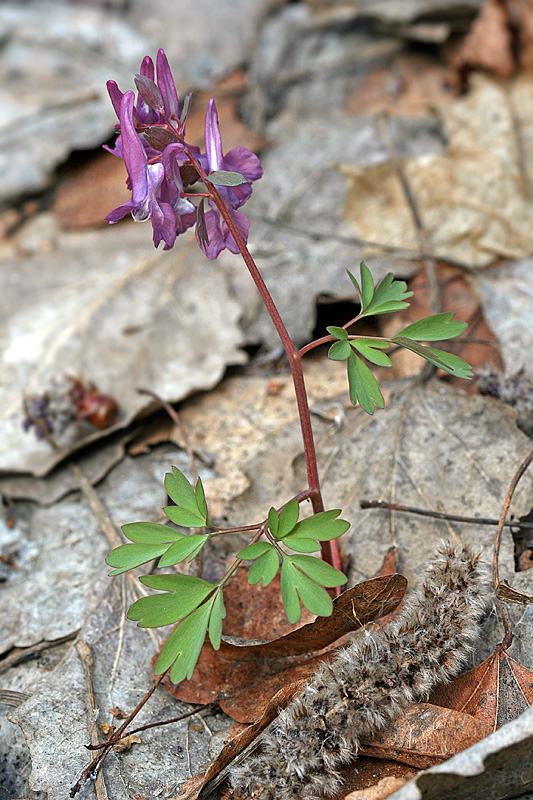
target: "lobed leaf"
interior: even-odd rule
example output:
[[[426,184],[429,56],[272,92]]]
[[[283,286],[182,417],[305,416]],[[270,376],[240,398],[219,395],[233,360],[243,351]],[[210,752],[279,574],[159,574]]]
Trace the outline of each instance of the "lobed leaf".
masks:
[[[384,408],[384,399],[375,377],[361,359],[352,352],[347,362],[351,404],[356,405],[358,401],[365,412],[369,414],[373,414],[376,407],[380,408]]]
[[[406,300],[412,296],[413,292],[406,291],[408,285],[403,281],[394,280],[393,273],[388,273],[381,281],[376,288],[370,302],[363,307],[360,317],[365,316],[388,313],[406,308],[410,305]]]
[[[196,513],[180,507],[176,505],[177,506],[168,506],[163,509],[164,512],[169,519],[176,524],[181,526],[194,528],[205,527],[207,523],[206,519],[197,511]]]
[[[467,327],[467,323],[457,320],[453,320],[454,312],[446,312],[421,319],[413,323],[400,331],[397,335],[401,337],[416,341],[440,341],[456,337],[464,331]]]
[[[281,539],[290,533],[294,528],[298,520],[299,514],[299,504],[297,500],[293,499],[283,507],[279,515],[279,522],[278,531],[276,537],[277,538]]]
[[[300,538],[311,538],[320,541],[328,541],[337,538],[347,531],[351,524],[345,520],[336,518],[341,513],[340,509],[327,510],[329,511],[320,512],[299,522],[291,533],[291,539]]]
[[[299,536],[293,536],[291,534],[283,539],[283,544],[295,551],[304,553],[315,552],[321,549],[318,541],[316,540]]]
[[[268,522],[270,531],[274,537],[277,537],[279,525],[279,520],[278,515],[275,508],[271,507],[268,514]]]
[[[355,339],[350,341],[350,344],[352,348],[360,353],[360,355],[372,363],[380,366],[384,366],[388,367],[392,366],[390,359],[385,353],[380,352],[381,349],[388,346],[388,342],[381,342],[377,340],[367,340]]]
[[[472,378],[473,372],[472,367],[465,361],[457,356],[435,348],[429,348],[411,340],[400,336],[395,336],[390,341],[400,345],[414,352],[436,366],[457,377],[467,379]]]
[[[268,586],[278,572],[279,566],[279,557],[278,553],[274,547],[270,545],[268,550],[253,563],[250,568],[248,574],[248,583],[253,586],[262,580],[264,587]]]
[[[291,624],[295,624],[300,619],[301,613],[300,604],[296,588],[296,582],[297,578],[295,574],[297,571],[288,558],[284,558],[281,569],[281,591],[283,604],[287,618]]]
[[[319,585],[304,574],[296,570],[293,575],[297,591],[301,601],[306,608],[312,613],[318,616],[330,616],[332,612],[333,608],[332,600],[326,590]]]
[[[209,620],[209,636],[211,644],[216,651],[220,648],[222,629],[222,621],[226,616],[226,612],[223,600],[223,596],[222,589],[219,589],[215,596]]]
[[[168,542],[168,543],[176,541],[181,538],[184,534],[166,525],[148,522],[127,523],[122,528],[124,534],[130,541],[140,543],[152,543],[152,544]]]
[[[187,616],[204,601],[217,585],[192,576],[178,575],[157,575],[155,576],[144,576],[140,579],[143,584],[152,588],[162,590],[164,594],[152,595],[141,598],[132,604],[127,614],[128,618],[138,622],[139,627],[157,627],[175,623]]]
[[[160,567],[172,566],[184,560],[189,557],[194,558],[209,539],[209,535],[193,534],[194,535],[185,536],[181,539],[170,546],[165,554],[161,559],[159,563]]]
[[[168,550],[168,544],[136,543],[131,544],[125,544],[113,549],[106,559],[106,563],[115,568],[109,574],[111,577],[125,572],[142,565],[157,558]]]
[[[336,587],[342,585],[347,582],[347,577],[341,572],[320,559],[311,556],[301,555],[289,556],[292,564],[296,566],[312,579],[321,585],[330,588]]]
[[[237,553],[238,558],[247,559],[251,560],[257,558],[262,555],[269,550],[273,548],[272,544],[265,542],[256,542],[247,546]]]
[[[347,340],[348,335],[347,331],[343,328],[336,326],[329,326],[325,329],[333,336],[339,340]]]
[[[183,620],[170,635],[162,648],[154,669],[155,675],[160,675],[172,666],[170,675],[172,682],[176,684],[187,678],[191,678],[198,660],[202,646],[204,642],[214,601],[214,598],[199,607]]]
[[[349,341],[335,341],[330,347],[328,353],[328,357],[332,360],[336,360],[340,361],[345,360],[349,357],[351,353],[351,349]]]

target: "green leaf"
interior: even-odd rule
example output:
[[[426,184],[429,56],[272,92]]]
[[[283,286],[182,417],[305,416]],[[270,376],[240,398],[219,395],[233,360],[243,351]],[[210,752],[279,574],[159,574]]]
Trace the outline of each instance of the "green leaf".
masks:
[[[173,473],[167,473],[165,477],[165,489],[176,506],[169,506],[164,509],[166,515],[176,524],[188,527],[202,527],[207,524],[206,515],[203,508],[199,507],[198,497],[205,508],[205,497],[203,497],[203,488],[200,484],[200,489],[196,492],[185,476],[177,467],[172,466]]]
[[[380,390],[376,379],[367,366],[352,352],[347,362],[351,402],[354,406],[359,402],[364,411],[369,414],[373,414],[376,407],[380,408],[384,408],[384,399]]]
[[[323,586],[330,588],[340,586],[347,582],[346,576],[341,572],[320,559],[311,556],[301,555],[291,556],[289,557],[292,564],[295,565],[316,582]]]
[[[198,510],[194,489],[186,477],[177,467],[173,466],[172,473],[166,473],[164,484],[168,495],[176,505],[196,513]]]
[[[279,525],[279,519],[275,508],[271,507],[268,514],[268,519],[269,527],[270,531],[275,538],[277,537]]]
[[[406,308],[410,305],[406,300],[412,296],[413,292],[406,292],[407,284],[403,281],[395,281],[392,273],[388,273],[378,285],[370,302],[364,306],[360,317],[386,313],[389,313]]]
[[[349,341],[335,341],[330,347],[328,353],[328,357],[332,360],[336,360],[340,361],[345,360],[349,357],[351,353],[351,349]]]
[[[222,621],[226,616],[226,612],[223,600],[223,596],[222,589],[219,589],[215,596],[209,621],[209,635],[210,641],[214,649],[218,650],[220,646],[222,630]]]
[[[327,510],[329,511],[320,512],[299,522],[291,533],[291,539],[300,538],[308,538],[320,541],[328,541],[337,538],[347,531],[351,524],[345,520],[336,518],[341,513],[340,509]]]
[[[287,618],[291,624],[295,624],[300,619],[301,613],[300,604],[296,588],[297,575],[297,571],[290,561],[288,557],[283,559],[281,571],[281,591],[283,604]]]
[[[208,174],[208,180],[215,185],[231,187],[247,183],[247,180],[238,172],[222,170],[218,170]]]
[[[153,560],[167,551],[168,544],[155,544],[135,543],[122,545],[116,548],[107,556],[106,563],[110,566],[115,568],[108,575],[115,576]]]
[[[378,342],[375,340],[365,340],[355,339],[349,341],[352,348],[360,353],[360,355],[372,363],[381,366],[392,366],[390,359],[385,353],[380,352],[380,349],[384,349],[388,346],[388,342]]]
[[[193,534],[194,535],[185,536],[181,539],[170,546],[165,554],[161,559],[159,563],[160,567],[172,566],[184,560],[190,556],[194,557],[202,548],[209,538],[209,535]]]
[[[125,524],[122,529],[126,537],[132,542],[145,543],[152,543],[152,544],[178,541],[184,534],[164,524],[145,522],[138,522]]]
[[[455,313],[451,312],[446,312],[421,319],[400,331],[397,336],[417,341],[440,341],[456,337],[464,331],[467,327],[467,323],[453,319]]]
[[[195,528],[201,527],[205,527],[207,522],[205,518],[197,511],[196,513],[192,512],[187,509],[176,506],[166,506],[163,510],[166,515],[173,522],[178,525]]]
[[[197,507],[202,517],[207,520],[207,507],[204,490],[201,478],[198,478],[196,485],[195,491],[195,495]]]
[[[294,528],[298,520],[299,512],[299,504],[297,500],[293,499],[282,508],[279,517],[279,525],[276,539],[277,538],[281,539],[290,533]]]
[[[348,335],[347,331],[343,328],[336,326],[329,326],[325,329],[333,336],[339,340],[347,340]]]
[[[297,570],[294,575],[295,583],[300,599],[303,604],[310,612],[319,616],[330,616],[332,612],[333,608],[332,600],[326,590],[302,573]]]
[[[262,555],[269,550],[273,549],[273,545],[266,542],[256,542],[247,546],[236,554],[240,558],[248,560],[252,560]]]
[[[362,293],[361,288],[357,280],[352,273],[348,270],[347,269],[347,273],[355,288],[360,301],[361,307],[362,309],[364,304],[363,305]]]
[[[292,550],[306,553],[319,551],[321,549],[318,541],[316,540],[299,536],[294,536],[291,534],[283,539],[283,544],[290,548]]]
[[[205,638],[214,599],[199,607],[183,620],[171,634],[163,646],[155,666],[154,675],[161,675],[173,664],[170,676],[173,683],[177,684],[186,678],[191,679]]]
[[[202,603],[209,594],[215,589],[216,585],[192,576],[178,575],[157,575],[155,576],[144,576],[140,579],[143,584],[163,592],[164,593],[140,598],[130,608],[127,615],[129,619],[139,622],[139,627],[157,627],[175,623],[189,614]]]
[[[273,580],[279,569],[279,557],[275,548],[270,545],[270,550],[266,552],[255,561],[250,567],[248,575],[248,584],[255,585],[262,579],[264,588]]]
[[[429,348],[411,340],[398,335],[389,341],[400,345],[414,352],[436,366],[457,377],[467,379],[472,378],[473,372],[472,367],[465,361],[457,356],[435,348]]]
[[[361,293],[363,310],[367,308],[373,297],[374,293],[374,284],[372,274],[363,260],[360,265],[361,287]]]

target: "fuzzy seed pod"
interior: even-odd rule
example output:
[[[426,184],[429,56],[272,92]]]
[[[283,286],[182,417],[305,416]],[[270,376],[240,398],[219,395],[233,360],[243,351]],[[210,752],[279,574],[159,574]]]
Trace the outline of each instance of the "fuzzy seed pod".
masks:
[[[479,622],[487,603],[488,585],[483,569],[469,547],[446,541],[440,546],[437,556],[427,569],[420,586],[407,601],[404,610],[385,628],[361,634],[330,662],[321,665],[300,696],[293,700],[258,738],[259,751],[230,768],[231,783],[237,797],[267,800],[316,800],[336,794],[343,784],[338,769],[355,758],[361,741],[368,739],[385,727],[412,703],[425,700],[436,684],[450,680],[465,662],[479,633]]]

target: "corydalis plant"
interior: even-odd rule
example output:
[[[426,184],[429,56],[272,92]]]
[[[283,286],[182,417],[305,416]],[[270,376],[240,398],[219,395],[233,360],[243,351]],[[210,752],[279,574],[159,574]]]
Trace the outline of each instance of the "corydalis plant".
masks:
[[[188,97],[180,114],[178,97],[166,57],[161,49],[157,57],[157,83],[152,59],[145,57],[136,80],[138,98],[132,90],[123,94],[112,80],[107,84],[111,99],[120,120],[120,133],[112,153],[125,159],[133,198],[106,216],[112,224],[130,212],[137,221],[151,219],[156,247],[163,240],[167,249],[173,246],[177,236],[195,223],[198,242],[208,258],[216,258],[224,248],[241,254],[285,349],[294,385],[306,461],[308,486],[279,508],[271,508],[262,520],[234,528],[220,528],[210,517],[201,479],[194,485],[175,467],[165,478],[165,488],[173,504],[163,509],[169,520],[189,533],[163,524],[142,522],[125,525],[123,530],[130,542],[113,550],[107,560],[116,575],[158,558],[160,566],[168,567],[196,557],[213,536],[249,533],[251,542],[237,552],[235,561],[219,582],[212,583],[193,576],[177,574],[152,575],[141,578],[143,584],[162,593],[141,598],[129,609],[128,616],[145,628],[179,623],[164,644],[156,665],[156,675],[171,668],[171,679],[176,683],[191,676],[207,634],[214,649],[219,648],[225,612],[223,590],[242,562],[250,562],[248,583],[268,585],[281,569],[280,581],[283,604],[290,623],[299,621],[302,604],[314,614],[328,616],[333,609],[329,589],[337,589],[347,581],[341,570],[337,539],[350,527],[337,509],[325,511],[321,493],[313,434],[302,366],[303,355],[324,344],[330,344],[329,358],[346,361],[351,400],[370,414],[385,404],[376,379],[366,362],[386,367],[392,365],[385,351],[402,345],[451,374],[467,378],[472,375],[469,365],[457,356],[419,343],[447,339],[459,335],[467,326],[448,313],[422,319],[390,338],[353,335],[351,328],[361,318],[388,313],[406,308],[411,295],[405,283],[387,275],[376,288],[366,264],[361,264],[360,282],[348,272],[360,301],[361,312],[341,327],[330,326],[328,335],[297,349],[246,245],[249,221],[239,209],[252,193],[252,182],[263,175],[258,157],[240,146],[223,155],[215,101],[209,101],[205,122],[205,153],[185,141],[185,126]],[[314,516],[300,520],[300,505],[310,500]],[[321,551],[322,560],[308,554]],[[204,186],[192,191],[193,184]]]

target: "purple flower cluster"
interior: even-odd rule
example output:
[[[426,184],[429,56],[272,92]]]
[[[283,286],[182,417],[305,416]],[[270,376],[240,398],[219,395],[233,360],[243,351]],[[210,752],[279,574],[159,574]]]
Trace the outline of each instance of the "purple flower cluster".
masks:
[[[115,81],[108,81],[107,86],[111,101],[119,119],[120,133],[113,149],[107,148],[113,155],[124,159],[128,175],[128,187],[132,193],[131,200],[114,209],[105,218],[114,224],[130,212],[135,221],[151,220],[155,247],[164,240],[164,249],[172,248],[177,236],[196,223],[196,236],[207,257],[214,260],[225,247],[237,254],[238,247],[226,221],[212,199],[208,199],[207,211],[198,212],[198,204],[194,204],[195,193],[186,191],[188,186],[214,173],[237,173],[242,180],[235,185],[221,185],[217,187],[236,228],[246,242],[250,222],[239,209],[251,195],[253,181],[261,177],[263,172],[258,157],[243,147],[235,147],[224,156],[218,124],[218,115],[214,99],[210,99],[205,119],[205,153],[185,142],[185,124],[188,102],[180,118],[178,96],[168,61],[163,50],[158,51],[155,70],[152,58],[145,56],[135,80],[138,91],[137,100],[133,91],[121,92]]]

